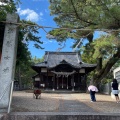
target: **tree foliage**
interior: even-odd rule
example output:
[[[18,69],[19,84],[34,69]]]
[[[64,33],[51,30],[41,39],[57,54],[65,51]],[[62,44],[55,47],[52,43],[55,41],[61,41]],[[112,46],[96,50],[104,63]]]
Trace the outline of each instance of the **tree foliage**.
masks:
[[[38,32],[38,28],[36,26],[32,26],[34,25],[37,24],[30,21],[20,20],[20,23],[23,24],[19,26],[18,44],[17,56],[17,60],[18,64],[21,60],[22,63],[23,61],[26,62],[30,59],[31,56],[29,55],[31,55],[27,48],[30,41],[33,41],[34,42],[34,46],[39,49],[44,49],[41,47],[41,43],[42,45],[43,43],[40,39],[41,37],[36,34],[40,33]],[[12,0],[8,1],[10,2],[6,1],[2,2],[2,4],[0,6],[1,10],[0,8],[0,21],[5,21],[6,19],[6,14],[11,13],[15,13],[17,11],[16,6],[18,4],[19,0],[14,1]],[[5,24],[1,22],[0,23],[1,29],[0,36],[1,34],[0,41],[0,51],[2,51],[2,45],[3,41],[4,31]]]
[[[32,68],[31,70],[31,65],[36,63],[44,61],[43,60],[43,58],[39,58],[33,57],[35,58],[28,59],[30,60],[25,63],[24,62],[20,63],[20,65],[16,67],[15,76],[15,80],[19,81],[19,88],[22,89],[24,88],[21,86],[25,85],[27,88],[29,86],[30,88],[33,84],[33,79],[32,78],[36,73]]]
[[[41,62],[45,61],[44,60],[44,57],[40,58],[37,58],[36,56],[32,58],[31,62],[34,64]]]
[[[35,26],[33,26],[37,24],[30,21],[21,20],[18,22],[22,25],[19,25],[18,41],[17,54],[16,69],[15,76],[15,80],[18,80],[20,84],[20,89],[22,86],[22,84],[29,84],[31,80],[32,83],[31,77],[36,73],[32,70],[31,65],[33,60],[32,60],[30,51],[28,49],[29,42],[32,41],[35,43],[34,46],[35,47],[39,49],[44,49],[40,46],[44,43],[39,39],[42,37],[38,36],[38,28]],[[6,15],[9,13],[15,13],[17,11],[16,6],[18,4],[19,0],[14,1],[12,0],[8,1],[10,2],[6,1],[2,2],[2,4],[0,4],[0,54],[2,50],[2,47],[3,39],[4,35],[5,23],[1,22],[3,21],[6,21]]]
[[[5,20],[6,16],[7,13],[11,13],[16,12],[16,7],[14,2],[12,1],[14,0],[12,0],[9,2],[5,0],[2,2],[1,1],[0,8],[0,21]]]
[[[119,28],[120,20],[119,22],[120,17],[119,15],[120,13],[119,0],[103,0],[105,1],[99,0],[80,0],[50,0],[50,5],[51,15],[53,15],[55,16],[54,19],[59,26],[65,27],[69,27],[69,28],[74,26],[74,28],[84,28],[88,27],[93,28],[103,28],[101,29],[106,28],[117,29]]]
[[[24,57],[26,61],[25,55],[26,53],[27,51],[29,55],[29,52],[27,48],[29,42],[32,41],[36,44],[33,45],[37,48],[42,49],[44,48],[40,47],[42,46],[40,45],[44,43],[40,40],[41,37],[36,34],[40,33],[38,32],[38,28],[35,26],[33,26],[37,24],[30,21],[20,20],[20,24],[21,24],[19,27],[19,31],[18,42],[19,40],[18,44],[19,42],[18,47],[18,53],[19,55],[17,56],[22,56],[20,57],[19,58],[20,61],[20,58],[24,59]],[[12,0],[8,2],[6,1],[4,1],[3,4],[0,5],[0,9],[1,7],[0,11],[1,15],[0,16],[0,26],[2,26],[1,30],[1,34],[2,36],[0,38],[1,42],[0,40],[0,51],[2,48],[2,44],[4,33],[4,28],[5,24],[1,22],[6,20],[6,14],[9,13],[14,13],[18,10],[16,10],[16,5],[18,1],[19,3],[19,0],[15,0],[17,1],[15,2]],[[19,52],[22,51],[24,52]],[[26,52],[25,51],[26,49]],[[23,58],[22,57],[23,56]]]
[[[77,47],[80,47],[80,51],[82,55],[82,58],[84,62],[93,63],[97,63],[99,58],[103,60],[102,64],[101,69],[96,69],[96,71],[91,75],[94,75],[95,81],[97,83],[101,82],[102,79],[109,73],[110,69],[114,66],[117,61],[119,61],[120,55],[120,31],[119,33],[120,27],[120,4],[119,0],[69,0],[50,0],[50,7],[51,15],[55,16],[54,17],[54,20],[61,29],[61,36],[59,30],[54,30],[50,31],[50,34],[57,36],[56,38],[60,38],[56,40],[61,40],[61,42],[67,39],[68,38],[72,38],[75,40],[75,44],[72,46],[74,47],[78,44],[82,37],[82,43]],[[104,34],[97,39],[93,41],[93,35],[96,30],[105,32],[104,33]],[[88,42],[84,43],[84,42],[87,38]],[[66,27],[66,30],[62,29]]]

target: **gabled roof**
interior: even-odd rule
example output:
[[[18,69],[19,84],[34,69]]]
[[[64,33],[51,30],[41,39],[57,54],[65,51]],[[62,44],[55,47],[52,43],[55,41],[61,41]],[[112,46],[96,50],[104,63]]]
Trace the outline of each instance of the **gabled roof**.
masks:
[[[75,68],[80,68],[78,69],[83,68],[95,68],[96,66],[96,64],[91,64],[85,63],[82,61],[80,56],[78,52],[54,52],[46,51],[45,54],[44,58],[44,62],[38,63],[31,67],[35,70],[36,67],[40,67],[53,68],[59,65],[60,64],[68,64]]]
[[[79,52],[46,52],[45,55],[45,61],[47,61],[49,68],[55,67],[57,65],[62,64],[63,60],[64,61],[70,64],[75,67],[79,67],[79,63],[82,62],[82,61],[79,56],[78,53]]]

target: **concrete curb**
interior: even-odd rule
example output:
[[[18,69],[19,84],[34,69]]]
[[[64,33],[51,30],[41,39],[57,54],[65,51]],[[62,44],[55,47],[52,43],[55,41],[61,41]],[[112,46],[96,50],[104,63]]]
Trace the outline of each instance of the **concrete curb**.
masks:
[[[0,114],[0,120],[4,119],[3,118],[3,115]]]
[[[0,114],[0,120],[9,120],[8,117],[9,117],[7,113],[2,113],[4,114]]]
[[[119,113],[111,114],[98,113],[97,115],[97,113],[83,112],[84,113],[80,112],[12,112],[14,113],[10,113],[7,118],[6,116],[3,117],[5,118],[0,120],[120,120],[120,115]]]

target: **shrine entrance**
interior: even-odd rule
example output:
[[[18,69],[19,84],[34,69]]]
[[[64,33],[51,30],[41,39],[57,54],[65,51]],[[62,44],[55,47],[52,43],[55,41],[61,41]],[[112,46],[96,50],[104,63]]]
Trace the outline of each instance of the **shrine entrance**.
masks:
[[[75,71],[71,71],[73,72],[52,72],[55,74],[53,78],[53,91],[55,89],[59,90],[57,89],[64,89],[68,90],[69,88],[69,90],[73,88],[73,92],[74,91],[75,81],[74,82],[74,77]],[[54,78],[55,76],[55,80]]]

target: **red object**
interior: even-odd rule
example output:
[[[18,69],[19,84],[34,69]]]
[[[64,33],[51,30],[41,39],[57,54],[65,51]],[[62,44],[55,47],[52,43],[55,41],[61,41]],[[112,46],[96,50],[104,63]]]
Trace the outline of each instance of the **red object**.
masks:
[[[41,90],[34,90],[34,94],[41,94]]]

